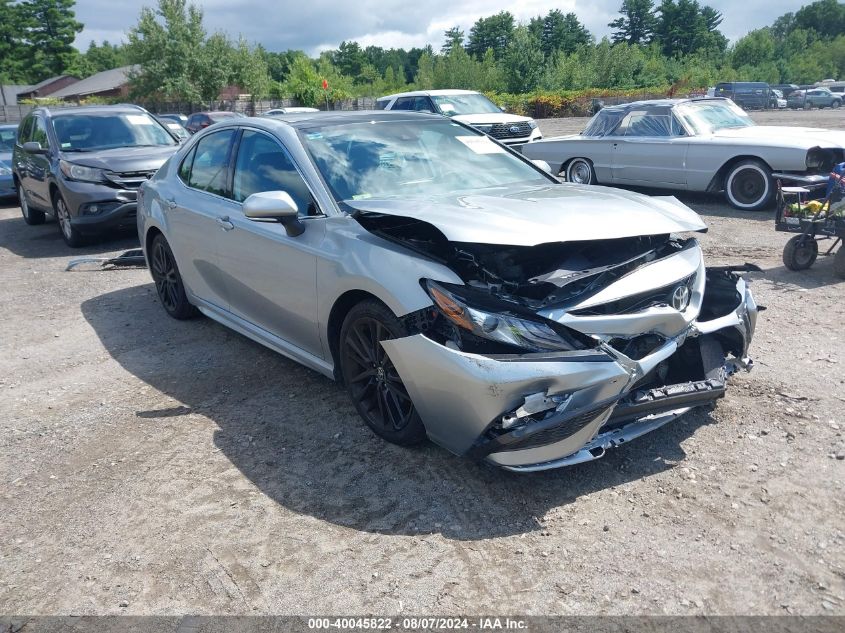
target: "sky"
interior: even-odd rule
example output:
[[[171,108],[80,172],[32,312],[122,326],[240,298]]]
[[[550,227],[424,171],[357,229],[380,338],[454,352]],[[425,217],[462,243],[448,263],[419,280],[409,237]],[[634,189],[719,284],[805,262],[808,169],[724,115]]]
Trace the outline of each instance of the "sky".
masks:
[[[443,31],[457,25],[467,32],[478,18],[509,10],[521,23],[556,8],[566,13],[573,11],[597,39],[610,34],[607,24],[618,16],[622,0],[427,0],[423,2],[404,0],[195,0],[204,12],[204,24],[208,32],[223,31],[235,40],[241,34],[250,42],[262,44],[269,51],[300,49],[311,55],[336,47],[344,40],[354,40],[363,45],[403,48],[420,47],[430,43],[438,51],[443,42]],[[124,0],[119,5],[113,0],[76,0],[76,18],[86,26],[74,43],[83,52],[91,40],[117,43],[126,40],[125,32],[136,23],[142,6],[155,6],[155,0]],[[782,14],[795,11],[806,3],[799,0],[700,0],[724,13],[724,21],[719,29],[733,42],[752,29],[769,25]]]

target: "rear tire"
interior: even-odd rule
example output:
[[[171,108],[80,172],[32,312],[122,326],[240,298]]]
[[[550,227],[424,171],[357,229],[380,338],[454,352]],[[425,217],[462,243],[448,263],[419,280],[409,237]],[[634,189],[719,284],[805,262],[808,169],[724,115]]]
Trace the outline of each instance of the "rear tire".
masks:
[[[585,158],[579,157],[571,160],[568,164],[566,170],[566,180],[571,183],[589,185],[596,184],[597,181],[593,167],[590,161]]]
[[[151,274],[155,283],[157,295],[162,306],[168,315],[178,320],[190,319],[198,314],[198,310],[188,300],[184,285],[171,249],[167,241],[162,234],[158,234],[153,240],[149,252],[149,266]]]
[[[353,307],[345,318],[341,329],[338,350],[338,358],[343,381],[356,409],[367,425],[378,435],[389,442],[404,446],[418,444],[426,438],[425,428],[395,367],[379,342],[407,336],[408,331],[386,306],[375,300],[365,300]]]
[[[22,185],[18,183],[18,198],[23,218],[28,225],[39,225],[45,223],[45,213],[31,208],[26,198],[26,194]]]
[[[764,209],[771,201],[774,196],[774,187],[772,182],[771,171],[765,164],[757,160],[745,160],[734,165],[727,174],[724,185],[726,196],[730,204],[738,209],[749,211],[756,211]]]
[[[790,239],[784,247],[783,256],[784,265],[789,269],[795,271],[805,270],[811,267],[816,260],[818,253],[818,244],[816,240],[810,237],[803,235],[796,235]],[[843,263],[845,263],[845,256],[843,256]]]
[[[57,190],[53,196],[53,204],[60,232],[66,244],[72,248],[77,248],[85,245],[87,240],[83,234],[76,228],[72,224],[69,210],[63,198]]]

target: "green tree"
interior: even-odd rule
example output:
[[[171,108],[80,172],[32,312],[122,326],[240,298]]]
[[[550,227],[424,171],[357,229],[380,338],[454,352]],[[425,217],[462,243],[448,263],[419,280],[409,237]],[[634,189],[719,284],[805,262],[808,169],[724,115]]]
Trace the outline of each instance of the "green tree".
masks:
[[[131,93],[140,99],[194,102],[215,99],[231,75],[232,48],[224,34],[217,34],[207,39],[203,24],[203,14],[200,8],[183,0],[158,0],[157,9],[142,8],[138,23],[128,33],[129,60],[141,68],[131,76]]]
[[[549,57],[559,50],[565,53],[572,53],[580,46],[591,42],[592,37],[589,31],[578,19],[574,13],[563,14],[561,10],[555,9],[549,12],[542,20],[539,38],[541,49],[545,57]],[[529,32],[536,38],[536,27],[533,31],[529,24]]]
[[[732,50],[732,63],[735,68],[760,66],[774,61],[775,53],[775,40],[769,28],[765,28],[752,31],[738,41]]]
[[[26,64],[28,78],[34,82],[62,74],[73,62],[78,53],[72,46],[77,34],[83,29],[83,25],[75,19],[74,6],[76,0],[24,0],[19,6],[21,21],[27,44]]]
[[[456,26],[449,29],[444,32],[444,43],[441,49],[441,54],[448,55],[455,47],[462,47],[465,37],[465,32]]]
[[[621,16],[607,25],[615,30],[612,35],[613,43],[625,42],[632,44],[646,44],[652,41],[657,22],[655,14],[653,0],[624,0],[619,12]]]
[[[363,52],[358,43],[353,41],[343,41],[338,48],[331,56],[331,61],[338,69],[341,73],[349,77],[355,77],[359,75],[363,66],[367,61]]]
[[[845,33],[845,5],[837,0],[818,0],[801,8],[795,13],[794,24],[795,28],[814,30],[824,39],[832,39]]]
[[[504,11],[491,16],[480,18],[474,23],[470,31],[466,48],[468,53],[476,59],[481,59],[488,48],[492,49],[497,60],[502,59],[514,33],[515,27],[515,17],[509,12]]]
[[[23,83],[28,81],[26,66],[26,59],[28,52],[28,48],[22,38],[24,17],[21,10],[21,6],[12,0],[0,0],[0,84],[7,83]]]
[[[241,36],[231,56],[231,66],[232,72],[230,82],[244,89],[250,95],[253,102],[269,95],[272,81],[267,64],[264,58],[263,49],[259,46],[254,48]]]
[[[505,84],[508,92],[515,93],[531,92],[537,89],[543,76],[543,53],[540,47],[540,42],[532,35],[526,26],[519,26],[514,31],[505,53],[502,63],[505,79]]]

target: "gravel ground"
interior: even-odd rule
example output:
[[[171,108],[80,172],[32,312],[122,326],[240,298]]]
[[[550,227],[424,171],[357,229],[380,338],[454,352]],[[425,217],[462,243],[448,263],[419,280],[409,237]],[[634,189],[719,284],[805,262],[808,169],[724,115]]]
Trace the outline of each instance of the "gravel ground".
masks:
[[[780,254],[788,236],[773,232],[772,213],[739,213],[714,196],[682,196],[711,226],[702,239],[710,264],[756,262],[764,271],[750,276],[762,312],[753,349],[755,371],[735,377],[728,395],[715,410],[690,415],[592,463],[547,473],[517,476],[453,456],[431,444],[411,450],[386,445],[365,429],[339,386],[206,319],[178,323],[163,314],[145,269],[63,272],[68,261],[84,254],[116,253],[135,245],[132,237],[117,237],[79,251],[66,249],[54,223],[28,228],[14,205],[0,208],[0,293],[6,325],[0,340],[0,534],[0,613],[51,614],[456,614],[507,613],[520,614],[845,614],[845,537],[842,520],[845,497],[845,328],[845,282],[833,276],[831,257],[800,273],[784,270]],[[814,112],[757,114],[758,120],[843,127],[842,113]],[[541,121],[546,135],[582,128],[583,120]]]

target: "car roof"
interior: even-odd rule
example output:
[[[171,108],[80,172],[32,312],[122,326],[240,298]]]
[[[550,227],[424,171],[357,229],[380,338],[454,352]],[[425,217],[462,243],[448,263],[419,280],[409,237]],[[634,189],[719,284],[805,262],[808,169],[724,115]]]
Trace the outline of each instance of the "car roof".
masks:
[[[76,106],[53,108],[45,106],[40,106],[34,109],[33,112],[43,112],[50,116],[71,114],[72,115],[99,114],[119,112],[129,113],[132,112],[139,112],[148,113],[145,109],[140,106],[131,104],[119,104],[117,105],[106,105]]]
[[[622,104],[605,106],[600,112],[608,111],[609,112],[626,112],[634,109],[652,107],[672,107],[684,103],[690,103],[711,101],[716,102],[725,102],[730,100],[723,97],[692,97],[694,98],[659,99],[638,101]]]
[[[427,113],[403,111],[363,110],[361,111],[322,111],[314,113],[292,113],[268,117],[264,116],[248,117],[216,124],[215,129],[236,125],[250,124],[270,129],[277,124],[284,124],[296,129],[308,129],[316,127],[339,125],[351,123],[407,120],[422,121],[451,121],[444,117]]]
[[[425,90],[397,93],[378,98],[378,101],[383,101],[399,97],[414,96],[436,96],[441,95],[445,96],[452,95],[475,94],[479,94],[478,91],[459,89],[435,89],[431,90]]]

